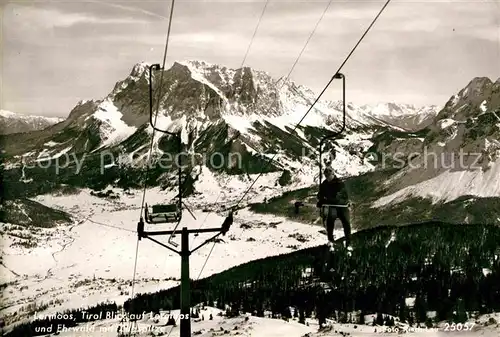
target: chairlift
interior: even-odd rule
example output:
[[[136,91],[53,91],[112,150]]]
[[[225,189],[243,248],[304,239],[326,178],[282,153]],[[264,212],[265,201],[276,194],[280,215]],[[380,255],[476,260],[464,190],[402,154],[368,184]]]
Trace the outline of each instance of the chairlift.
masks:
[[[334,142],[331,143],[331,147],[327,150],[328,154],[323,158],[323,148],[326,142],[329,140],[335,139],[343,133],[346,127],[346,109],[345,86],[345,76],[340,73],[336,73],[333,78],[336,79],[341,79],[343,83],[342,86],[343,97],[342,102],[343,102],[342,115],[342,126],[340,130],[325,136],[320,140],[319,145],[319,159],[317,162],[319,167],[319,171],[318,175],[315,175],[314,179],[318,178],[318,189],[322,181],[323,169],[323,165],[327,167],[332,168],[332,164],[336,159],[336,150]],[[297,200],[294,205],[296,216],[300,211],[300,207],[303,205],[303,201]],[[334,206],[339,207],[348,207],[345,205],[328,205],[328,207]],[[321,217],[322,209],[319,210]],[[308,195],[312,196],[316,193]]]
[[[149,207],[146,203],[145,208],[145,221],[150,224],[167,223],[175,223],[180,221],[182,217],[182,213],[178,203],[172,203],[170,204],[156,204]]]
[[[335,146],[334,141],[331,144],[331,146],[328,150],[328,154],[323,159],[323,146],[327,141],[331,140],[335,140],[339,136],[343,133],[346,127],[346,108],[345,85],[345,76],[340,73],[336,73],[333,78],[337,79],[341,79],[343,83],[342,86],[343,97],[342,102],[343,102],[342,115],[343,117],[342,122],[342,126],[340,130],[332,133],[323,137],[320,141],[319,146],[319,158],[318,165],[319,163],[318,182],[318,189],[322,182],[323,168],[323,164],[328,168],[333,169],[332,165],[336,158],[336,150]],[[344,205],[324,205],[327,207],[336,206],[343,207],[347,207]],[[319,209],[320,217],[322,217],[323,209]]]
[[[323,165],[323,145],[329,140],[335,139],[343,133],[346,127],[346,113],[345,80],[345,76],[341,73],[336,73],[333,78],[342,80],[342,91],[343,95],[342,104],[343,102],[342,113],[343,118],[342,121],[342,126],[340,130],[327,135],[322,138],[319,144],[319,174],[318,176],[320,185],[322,181]],[[332,163],[336,158],[336,151],[335,146],[336,145],[332,144],[324,163],[327,167],[331,167]]]

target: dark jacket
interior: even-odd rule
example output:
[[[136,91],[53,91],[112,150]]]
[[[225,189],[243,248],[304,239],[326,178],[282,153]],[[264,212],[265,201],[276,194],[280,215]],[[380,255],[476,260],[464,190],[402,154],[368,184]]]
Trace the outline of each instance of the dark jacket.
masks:
[[[318,196],[318,206],[325,204],[336,204],[343,205],[348,204],[348,196],[347,191],[345,185],[339,178],[335,177],[331,181],[325,180],[320,184]]]

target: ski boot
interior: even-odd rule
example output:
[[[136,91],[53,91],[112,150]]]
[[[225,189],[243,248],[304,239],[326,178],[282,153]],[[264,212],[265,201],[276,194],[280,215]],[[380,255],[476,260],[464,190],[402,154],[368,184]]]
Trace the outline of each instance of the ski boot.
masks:
[[[333,253],[334,251],[335,253],[335,246],[334,242],[329,241],[327,244],[328,248],[329,251]]]
[[[349,257],[353,256],[352,255],[352,252],[353,250],[351,245],[346,245],[345,241],[344,243],[344,246],[346,250],[348,258]]]
[[[328,241],[327,245],[327,248],[325,252],[325,256],[323,264],[323,271],[327,271],[329,269],[329,265],[332,257],[335,251],[335,243],[331,241]]]

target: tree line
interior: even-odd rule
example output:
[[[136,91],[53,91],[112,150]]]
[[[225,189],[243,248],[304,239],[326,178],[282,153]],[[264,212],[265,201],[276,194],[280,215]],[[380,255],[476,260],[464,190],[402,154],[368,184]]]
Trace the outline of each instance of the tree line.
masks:
[[[332,318],[342,322],[353,321],[352,312],[358,312],[357,322],[362,324],[364,315],[375,314],[379,323],[394,324],[389,315],[384,318],[381,313],[398,317],[401,322],[429,324],[428,311],[436,312],[435,320],[463,322],[475,313],[483,314],[500,311],[500,227],[487,225],[447,224],[433,221],[400,227],[384,226],[354,233],[352,237],[353,252],[350,257],[340,250],[331,255],[326,246],[314,247],[249,262],[191,284],[191,303],[218,307],[231,317],[246,311],[262,318],[266,315],[288,319],[294,316],[304,323],[307,317],[316,317],[320,323]],[[140,294],[124,303],[123,310],[129,314],[148,312],[158,313],[162,310],[171,310],[180,308],[180,288],[176,287],[157,292]],[[37,321],[22,327],[22,333],[12,334],[7,336],[35,336],[33,327],[56,323]],[[412,299],[413,305],[408,305],[408,298]],[[105,310],[119,310],[114,306]],[[95,311],[103,311],[102,307],[96,307]]]

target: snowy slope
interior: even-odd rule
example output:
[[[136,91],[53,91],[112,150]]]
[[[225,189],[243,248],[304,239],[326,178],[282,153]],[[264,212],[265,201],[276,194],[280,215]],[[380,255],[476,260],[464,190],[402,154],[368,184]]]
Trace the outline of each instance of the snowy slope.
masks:
[[[353,337],[384,336],[396,336],[404,333],[416,337],[445,337],[454,333],[467,337],[481,336],[486,337],[496,337],[500,331],[499,325],[485,325],[490,318],[500,320],[500,314],[490,314],[481,316],[476,322],[471,320],[465,325],[460,325],[460,331],[451,332],[458,327],[447,327],[443,324],[435,328],[417,327],[410,327],[404,324],[393,327],[381,326],[371,326],[372,315],[365,315],[366,325],[330,322],[327,327],[318,332],[318,325],[316,319],[306,318],[306,325],[298,323],[296,319],[288,320],[257,317],[247,314],[232,318],[226,318],[221,310],[210,307],[202,307],[199,312],[200,318],[191,320],[191,330],[193,335],[204,337],[223,336],[270,337],[333,337],[349,335]],[[91,323],[84,324],[71,328],[61,328],[59,336],[64,337],[73,337],[85,335],[91,337],[116,337],[117,331],[136,332],[138,336],[158,336],[165,335],[176,337],[180,336],[179,320],[180,310],[160,311],[159,315],[153,316],[149,313],[145,313],[135,325],[129,322],[120,322],[121,317],[101,320]],[[169,316],[177,318],[177,326],[165,326]]]
[[[102,147],[115,145],[126,139],[137,131],[137,128],[127,125],[122,119],[122,114],[112,102],[108,100],[106,100],[100,104],[97,111],[91,116],[86,117],[85,121],[92,117],[104,123],[103,124],[100,129],[102,142],[99,148],[95,149],[95,151]]]
[[[404,188],[392,194],[382,197],[374,203],[374,207],[379,207],[405,200],[410,197],[420,197],[433,199],[433,203],[442,202],[448,202],[456,199],[464,195],[468,195],[480,197],[500,197],[500,159],[496,159],[487,171],[477,170],[479,171],[455,171],[447,170],[440,174],[432,178],[416,184]]]
[[[130,287],[128,281],[132,278],[137,240],[136,229],[142,193],[136,190],[133,194],[123,194],[120,199],[108,201],[91,195],[83,190],[80,194],[68,196],[41,195],[35,199],[43,204],[70,212],[78,220],[73,226],[43,229],[31,234],[40,238],[44,244],[32,249],[10,246],[14,238],[7,233],[6,224],[2,224],[2,275],[4,282],[9,282],[8,286],[2,289],[3,315],[15,312],[21,315],[30,303],[40,305],[54,301],[61,302],[54,309],[68,308],[74,305],[93,305],[107,299],[122,303],[129,298]],[[233,226],[222,242],[217,244],[201,275],[200,271],[213,244],[207,244],[190,257],[192,278],[204,277],[252,260],[293,251],[297,249],[319,245],[326,243],[326,237],[317,232],[322,228],[286,221],[279,217],[257,215],[245,210],[240,210]],[[139,246],[135,293],[157,290],[162,287],[175,285],[180,273],[180,261],[177,255],[150,241],[142,240]],[[226,213],[217,212],[227,205],[228,198],[234,200],[248,185],[244,182],[229,179],[225,181],[231,188],[217,200],[216,193],[204,193],[202,199],[198,196],[186,199],[187,205],[193,205],[196,221],[185,211],[180,227],[197,228],[220,227]],[[146,192],[146,200],[149,204],[169,200],[175,193],[165,194],[156,188]],[[276,193],[266,188],[264,179],[260,185],[256,183],[253,199],[261,200]],[[190,246],[194,247],[210,237],[204,234],[197,237],[191,237]],[[146,230],[157,230],[161,225],[147,225]],[[174,228],[172,223],[161,227],[166,230]],[[164,237],[159,240],[165,243],[168,238]],[[296,240],[298,233],[303,240]],[[180,237],[172,239],[179,243]],[[206,213],[202,209],[212,210]],[[207,184],[204,189],[211,189]],[[338,237],[342,236],[339,230]]]

